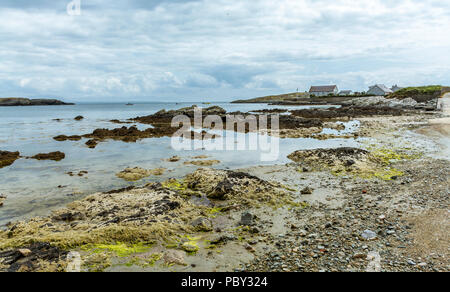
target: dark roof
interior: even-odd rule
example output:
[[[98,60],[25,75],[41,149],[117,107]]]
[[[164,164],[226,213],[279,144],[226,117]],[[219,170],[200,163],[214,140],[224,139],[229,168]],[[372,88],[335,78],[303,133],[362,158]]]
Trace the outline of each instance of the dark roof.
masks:
[[[318,92],[334,92],[337,88],[337,86],[335,85],[329,85],[325,86],[311,86],[309,93]]]

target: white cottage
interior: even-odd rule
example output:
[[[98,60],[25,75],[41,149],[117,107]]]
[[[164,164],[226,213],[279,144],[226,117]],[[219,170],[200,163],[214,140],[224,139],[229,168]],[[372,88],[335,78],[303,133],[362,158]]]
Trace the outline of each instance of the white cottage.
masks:
[[[337,95],[339,91],[338,92],[338,87],[335,85],[329,85],[325,86],[311,86],[310,91],[309,90],[310,95],[319,96],[327,96],[331,94],[332,95]]]
[[[341,90],[339,93],[340,96],[348,96],[353,95],[353,94],[352,90]]]
[[[397,86],[399,85],[393,85],[391,88],[391,89],[394,93],[404,88],[402,87]]]
[[[393,91],[384,85],[382,84],[377,84],[375,85],[370,87],[368,92],[366,93],[370,95],[383,96],[393,93]]]

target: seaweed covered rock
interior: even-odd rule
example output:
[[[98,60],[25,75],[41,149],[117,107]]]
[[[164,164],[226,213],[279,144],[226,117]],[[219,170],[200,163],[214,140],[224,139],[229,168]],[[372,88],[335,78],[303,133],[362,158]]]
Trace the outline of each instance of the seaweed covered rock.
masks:
[[[187,161],[183,163],[186,165],[204,166],[211,166],[217,164],[218,164],[222,163],[218,160],[195,160],[193,161]]]
[[[0,195],[0,206],[1,208],[4,204],[4,202],[7,198],[5,195],[1,194]]]
[[[245,205],[258,205],[262,203],[267,203],[275,205],[283,204],[287,203],[290,199],[288,195],[284,190],[273,184],[245,173],[221,170],[215,170],[207,168],[202,168],[185,177],[185,182],[190,189],[206,194],[208,198],[219,200],[226,200]]]
[[[73,141],[78,141],[82,139],[82,137],[77,135],[69,136],[63,135],[60,135],[53,137],[54,140],[62,142],[63,141],[68,141],[66,140]]]
[[[175,239],[178,248],[190,253],[196,253],[199,248],[196,232],[208,232],[214,229],[210,206],[200,206],[192,203],[191,196],[210,196],[220,188],[225,201],[214,200],[214,206],[223,212],[227,212],[237,205],[258,206],[265,205],[280,207],[291,202],[291,194],[284,189],[246,173],[207,169],[201,169],[179,181],[174,179],[161,183],[153,183],[141,188],[130,187],[105,193],[97,193],[69,204],[64,208],[54,211],[49,217],[38,217],[25,221],[9,224],[6,230],[0,230],[0,251],[7,253],[3,258],[9,258],[10,253],[15,254],[20,249],[29,249],[25,257],[33,256],[34,251],[32,245],[37,242],[46,242],[52,247],[68,250],[75,248],[83,250],[90,247],[116,250],[119,244],[126,247]],[[54,264],[58,256],[38,260],[47,266]],[[1,268],[10,269],[17,259],[0,263]],[[38,268],[34,265],[25,265],[32,271]],[[136,249],[131,248],[131,253]]]
[[[330,119],[347,118],[369,117],[372,116],[399,116],[407,114],[409,112],[401,108],[397,108],[385,106],[345,106],[338,108],[316,109],[308,109],[294,110],[290,112],[294,116],[306,118]]]
[[[92,139],[88,140],[85,144],[87,146],[89,147],[87,148],[93,149],[98,145],[98,141],[94,139]]]
[[[51,272],[64,271],[66,266],[65,262],[66,258],[67,252],[56,247],[52,246],[48,243],[34,243],[33,245],[18,249],[12,249],[0,252],[0,271],[5,272],[23,272],[38,271]]]
[[[115,140],[130,143],[136,142],[141,139],[154,138],[169,137],[175,134],[181,127],[173,127],[169,124],[165,124],[143,130],[140,130],[134,126],[128,127],[124,126],[120,128],[110,129],[95,129],[92,133],[83,135],[82,136],[78,135],[69,136],[63,135],[59,135],[53,138],[55,141],[64,141],[68,140],[75,141],[81,140],[81,138],[86,138],[90,139],[86,143],[87,146],[92,149],[96,147],[101,142],[108,140]],[[185,133],[184,137],[192,139],[202,138],[203,139],[213,139],[217,137],[217,135],[210,135],[205,132],[197,133],[193,131],[189,131]]]
[[[400,149],[374,149],[370,151],[358,148],[343,147],[334,149],[324,149],[304,150],[296,151],[287,157],[300,165],[299,169],[310,169],[314,171],[330,171],[336,175],[343,175],[350,174],[365,178],[371,178],[376,177],[385,180],[389,180],[404,174],[391,166],[392,163],[405,159],[411,159],[418,158],[421,154],[413,153],[407,153]]]
[[[145,169],[138,167],[134,167],[136,168],[127,168],[124,170],[116,174],[116,176],[125,180],[130,181],[137,181],[146,177],[148,177],[152,175],[162,175],[165,171],[166,170],[162,168],[158,168],[150,170]]]
[[[179,109],[166,111],[167,110],[162,110],[152,115],[140,117],[133,119],[135,121],[146,124],[151,124],[170,123],[174,117],[182,115],[186,116],[190,118],[194,118],[196,110],[201,111],[203,117],[210,115],[215,115],[222,116],[228,113],[224,109],[218,106],[214,106],[206,108],[200,108],[195,105],[194,106]]]
[[[20,153],[18,152],[0,151],[0,168],[1,168],[12,165],[16,160],[20,158]]]
[[[369,151],[360,148],[342,147],[343,148],[329,149],[325,149],[305,150],[297,151],[289,155],[288,158],[296,162],[311,162],[311,163],[319,161],[331,166],[342,165],[347,165],[349,160],[360,160],[368,157]]]
[[[55,152],[47,153],[42,153],[32,156],[31,159],[42,160],[47,160],[60,161],[64,159],[65,158],[65,154],[59,151]]]
[[[317,171],[328,170],[336,174],[343,173],[360,172],[377,168],[376,162],[371,159],[369,151],[357,148],[343,147],[344,148],[330,149],[325,149],[305,150],[297,151],[289,155],[288,158],[300,164],[302,168],[307,168]]]
[[[35,242],[46,242],[59,247],[68,248],[91,244],[118,242],[132,243],[139,242],[147,242],[173,235],[178,232],[186,232],[191,228],[188,223],[194,218],[199,216],[200,210],[194,207],[174,191],[155,186],[150,188],[127,189],[113,193],[100,193],[92,195],[82,200],[71,203],[64,208],[54,211],[52,215],[43,218],[39,217],[26,221],[22,221],[9,225],[7,230],[0,231],[0,251],[12,247],[21,247],[29,245]]]
[[[156,220],[159,215],[167,215],[172,211],[178,209],[182,204],[182,202],[175,193],[169,190],[153,191],[146,189],[133,189],[135,190],[126,191],[122,193],[112,194],[100,194],[88,197],[84,200],[75,202],[68,205],[68,207],[54,212],[52,219],[58,221],[72,222],[75,221],[85,221],[95,225],[107,225],[112,223],[127,222],[139,222],[143,224],[149,220]]]

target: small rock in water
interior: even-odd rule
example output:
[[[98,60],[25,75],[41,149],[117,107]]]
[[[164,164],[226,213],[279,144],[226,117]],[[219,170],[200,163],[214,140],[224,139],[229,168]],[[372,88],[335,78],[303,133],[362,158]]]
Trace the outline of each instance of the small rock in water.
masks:
[[[409,260],[406,262],[410,265],[415,266],[416,264],[413,260]]]
[[[4,201],[5,201],[7,197],[5,195],[1,194],[0,195],[0,207],[2,207],[4,203]]]
[[[177,162],[181,160],[181,158],[177,156],[174,156],[168,159],[167,160],[167,161],[172,162]]]

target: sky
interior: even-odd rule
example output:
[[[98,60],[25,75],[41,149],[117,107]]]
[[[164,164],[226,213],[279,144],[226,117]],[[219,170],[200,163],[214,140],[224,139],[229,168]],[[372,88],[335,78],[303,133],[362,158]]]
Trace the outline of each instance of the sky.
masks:
[[[376,83],[404,86],[438,84],[450,85],[450,1],[424,0],[244,0],[81,0],[80,16],[66,11],[71,0],[0,0],[0,97],[58,98],[74,102],[171,101],[223,101],[308,90],[311,85],[337,84],[340,90],[349,89],[361,92]]]

